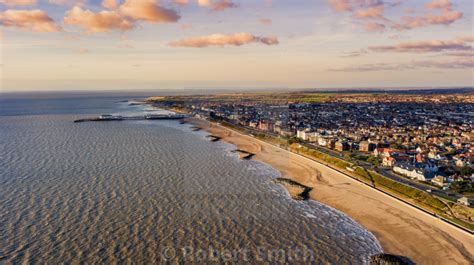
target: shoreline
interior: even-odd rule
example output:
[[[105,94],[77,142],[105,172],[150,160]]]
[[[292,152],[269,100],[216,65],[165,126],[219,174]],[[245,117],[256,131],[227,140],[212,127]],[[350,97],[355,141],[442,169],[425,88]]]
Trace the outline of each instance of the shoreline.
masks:
[[[318,162],[288,151],[214,123],[202,119],[192,118],[189,122],[218,137],[224,141],[234,145],[240,150],[254,154],[253,159],[266,163],[280,172],[283,177],[302,185],[312,187],[308,198],[323,203],[344,213],[360,224],[375,236],[386,253],[403,256],[418,264],[438,264],[442,263],[457,264],[472,264],[474,259],[472,251],[474,247],[474,238],[460,230],[389,196],[364,185],[345,175]],[[291,189],[288,185],[284,185],[291,197],[297,197],[299,189]]]

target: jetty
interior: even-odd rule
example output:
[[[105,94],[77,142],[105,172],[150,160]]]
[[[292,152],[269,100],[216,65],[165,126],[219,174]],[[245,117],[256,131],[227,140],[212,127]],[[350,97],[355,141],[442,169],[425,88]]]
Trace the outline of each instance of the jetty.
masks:
[[[84,122],[90,122],[109,121],[113,121],[134,120],[182,120],[189,117],[185,114],[149,114],[133,116],[127,116],[115,115],[105,114],[103,115],[98,116],[100,117],[87,118],[74,120],[75,123]]]

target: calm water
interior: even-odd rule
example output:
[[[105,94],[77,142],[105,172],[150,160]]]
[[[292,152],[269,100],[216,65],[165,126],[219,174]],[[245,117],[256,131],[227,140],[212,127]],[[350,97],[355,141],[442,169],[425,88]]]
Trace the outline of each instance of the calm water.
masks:
[[[72,123],[75,118],[104,113],[126,113],[143,111],[143,107],[130,107],[119,98],[72,98],[68,99],[15,100],[0,100],[0,262],[71,263],[107,263],[111,262],[160,263],[166,260],[197,262],[219,261],[244,262],[275,261],[306,262],[355,263],[362,263],[372,254],[380,252],[381,248],[373,235],[342,213],[314,201],[302,202],[292,200],[283,188],[271,181],[280,174],[268,166],[255,161],[242,161],[231,151],[234,147],[228,144],[211,142],[205,138],[206,132],[192,132],[188,125],[173,121],[130,121],[99,123]]]

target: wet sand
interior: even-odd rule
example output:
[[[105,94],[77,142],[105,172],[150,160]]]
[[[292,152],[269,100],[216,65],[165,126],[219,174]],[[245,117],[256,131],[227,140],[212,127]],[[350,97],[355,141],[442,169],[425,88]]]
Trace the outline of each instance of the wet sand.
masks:
[[[362,225],[376,236],[386,253],[404,256],[418,264],[474,264],[474,236],[467,233],[384,194],[373,189],[319,163],[279,148],[256,139],[203,120],[191,119],[192,123],[219,137],[224,141],[232,144],[245,151],[255,154],[254,159],[269,164],[281,172],[282,176],[313,188],[310,194],[310,198],[342,211]],[[290,188],[289,193],[294,192]]]

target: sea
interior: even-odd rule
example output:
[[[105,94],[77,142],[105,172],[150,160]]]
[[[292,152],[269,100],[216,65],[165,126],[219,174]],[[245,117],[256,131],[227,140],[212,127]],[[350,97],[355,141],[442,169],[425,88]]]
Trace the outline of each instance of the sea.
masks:
[[[242,160],[233,151],[236,147],[227,143],[210,141],[205,131],[193,131],[190,125],[174,120],[148,120],[74,123],[75,119],[93,117],[104,114],[133,115],[164,112],[146,105],[130,105],[131,100],[144,98],[130,95],[100,94],[26,96],[25,94],[0,96],[0,263],[69,264],[91,264],[114,263],[138,264],[187,263],[271,263],[322,264],[366,264],[370,255],[383,252],[376,238],[359,224],[341,212],[316,201],[299,201],[292,199],[284,188],[273,181],[281,174],[269,166],[258,161]]]

